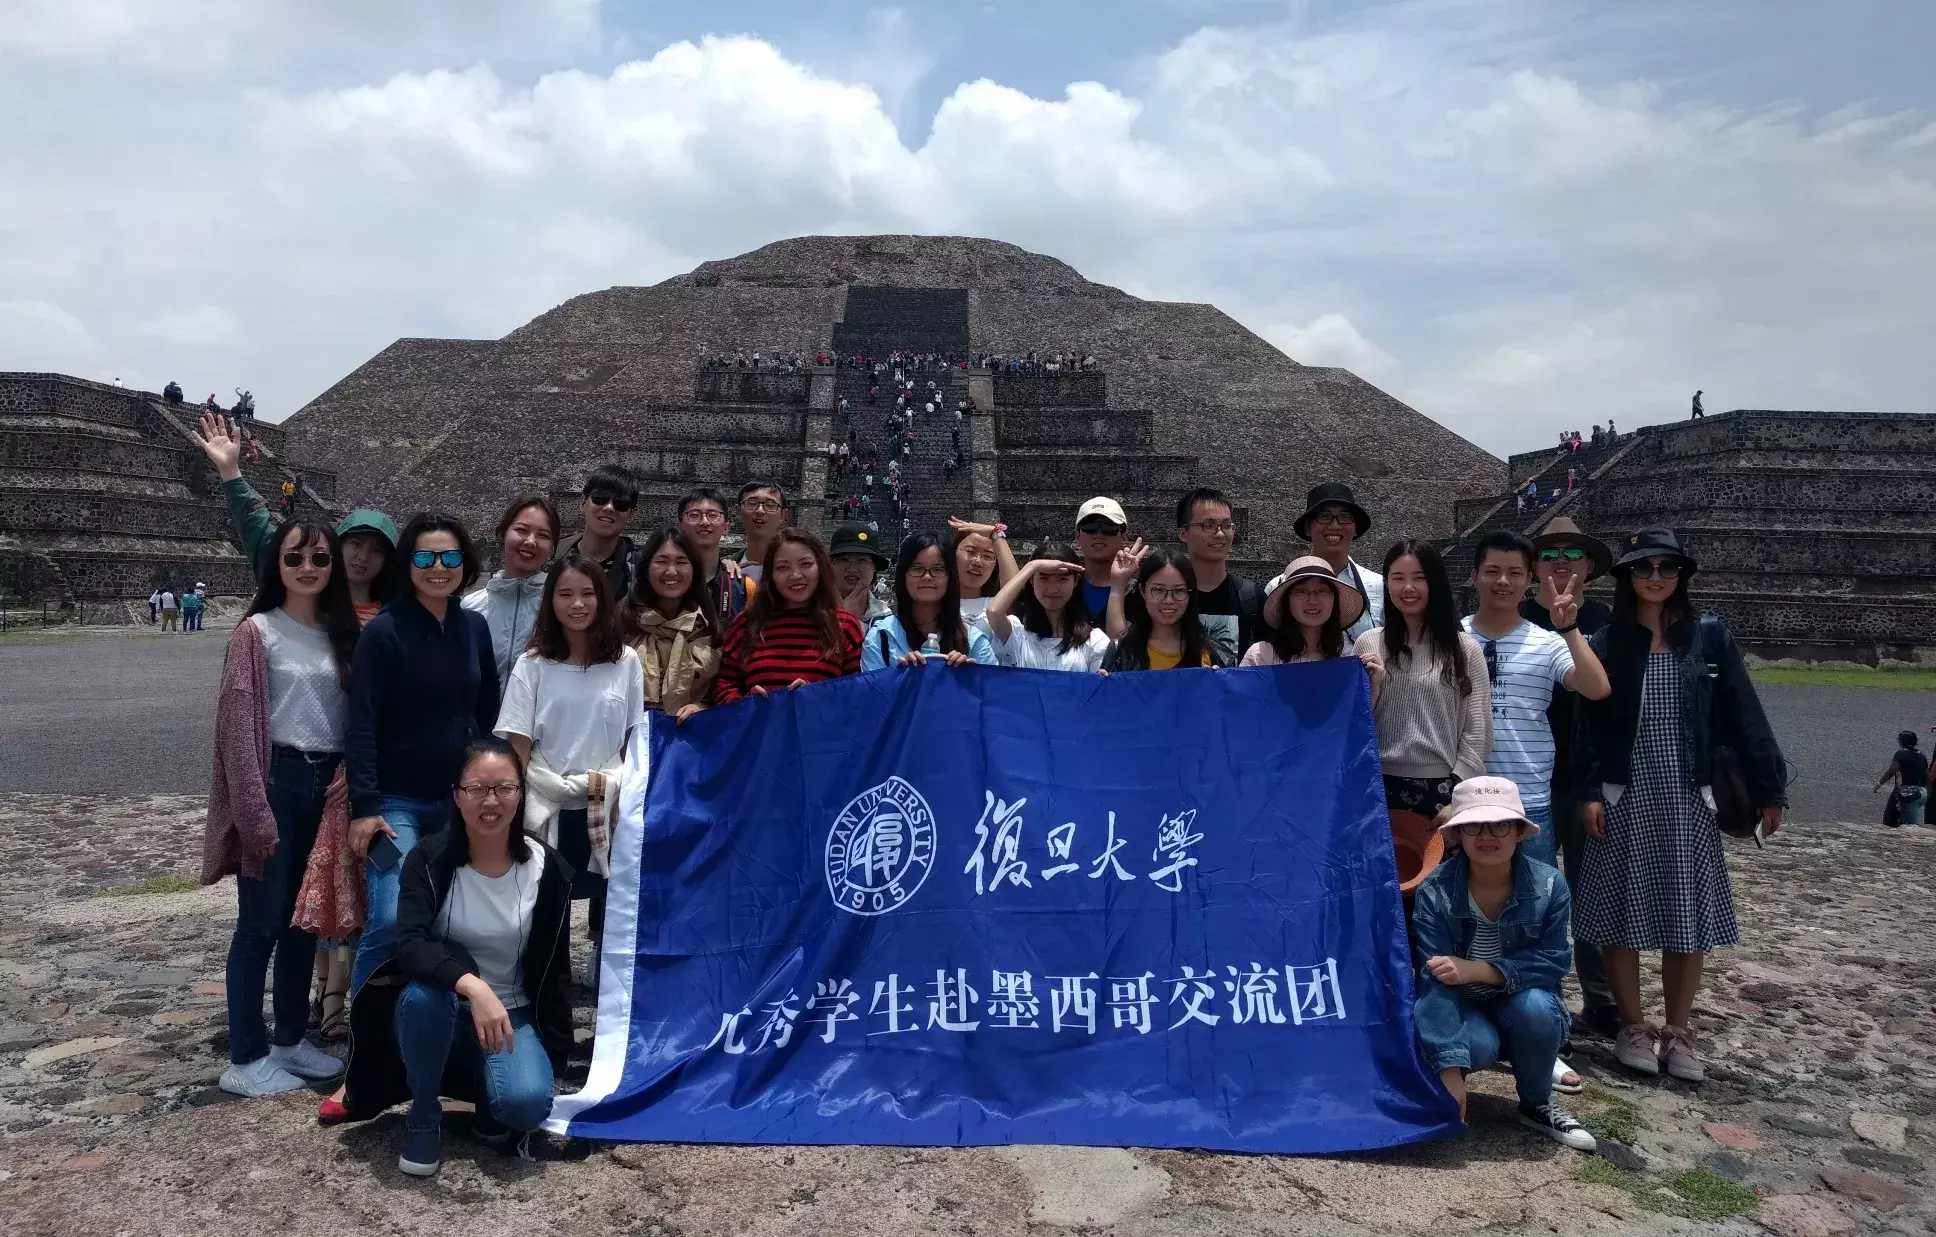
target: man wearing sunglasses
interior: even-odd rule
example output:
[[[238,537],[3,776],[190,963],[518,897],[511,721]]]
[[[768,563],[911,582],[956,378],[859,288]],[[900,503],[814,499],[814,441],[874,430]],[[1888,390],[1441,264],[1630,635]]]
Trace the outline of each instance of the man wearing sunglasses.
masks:
[[[629,590],[635,545],[625,533],[635,517],[638,498],[637,481],[629,471],[614,465],[602,465],[589,474],[582,489],[581,510],[585,529],[557,546],[557,558],[561,560],[574,550],[585,558],[602,565],[614,598],[623,598]]]
[[[1581,597],[1575,623],[1580,635],[1589,639],[1611,621],[1611,606],[1601,599],[1585,596],[1585,584],[1608,573],[1614,560],[1607,544],[1582,532],[1572,520],[1561,515],[1550,520],[1534,543],[1540,596],[1570,594]],[[1551,814],[1568,884],[1577,881],[1586,838],[1579,811],[1582,800],[1572,783],[1570,753],[1581,698],[1572,690],[1555,690],[1546,714],[1556,750],[1551,783]],[[1582,1025],[1610,1040],[1618,1034],[1621,1025],[1600,949],[1590,941],[1575,940],[1574,964],[1583,994]],[[1521,605],[1521,613],[1530,623],[1552,632],[1558,625],[1539,597],[1528,597]]]

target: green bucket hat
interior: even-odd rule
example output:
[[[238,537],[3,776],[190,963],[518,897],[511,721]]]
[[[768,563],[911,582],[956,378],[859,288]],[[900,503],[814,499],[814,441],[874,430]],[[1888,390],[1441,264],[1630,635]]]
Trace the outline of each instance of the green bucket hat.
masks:
[[[390,550],[395,551],[399,538],[398,528],[388,515],[378,510],[364,508],[350,511],[336,526],[335,532],[339,540],[353,533],[366,532],[378,534],[385,539]]]

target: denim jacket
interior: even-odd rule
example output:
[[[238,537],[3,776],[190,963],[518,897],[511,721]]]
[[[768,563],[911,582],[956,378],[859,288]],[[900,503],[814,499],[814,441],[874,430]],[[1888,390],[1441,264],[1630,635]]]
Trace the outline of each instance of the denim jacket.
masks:
[[[1415,1026],[1429,1065],[1435,1070],[1460,1063],[1467,1049],[1461,1032],[1462,1016],[1456,991],[1439,983],[1425,966],[1426,960],[1439,955],[1465,958],[1477,928],[1468,893],[1469,863],[1462,850],[1450,856],[1419,886],[1414,898],[1412,929],[1416,970]],[[1505,981],[1505,994],[1536,988],[1558,992],[1572,961],[1569,940],[1570,892],[1558,869],[1528,857],[1522,849],[1513,856],[1513,888],[1498,918],[1502,957],[1493,961]]]

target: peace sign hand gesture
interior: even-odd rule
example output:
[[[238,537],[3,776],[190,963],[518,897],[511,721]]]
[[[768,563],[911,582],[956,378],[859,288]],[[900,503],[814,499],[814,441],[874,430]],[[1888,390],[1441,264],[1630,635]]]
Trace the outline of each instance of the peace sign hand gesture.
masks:
[[[1570,584],[1566,591],[1556,591],[1551,576],[1541,584],[1541,603],[1548,610],[1554,628],[1563,629],[1573,626],[1577,619],[1582,599],[1580,593],[1581,585],[1577,580]]]
[[[1143,539],[1139,538],[1134,542],[1118,552],[1111,567],[1110,580],[1112,588],[1125,585],[1136,576],[1142,561],[1149,553],[1149,549]]]

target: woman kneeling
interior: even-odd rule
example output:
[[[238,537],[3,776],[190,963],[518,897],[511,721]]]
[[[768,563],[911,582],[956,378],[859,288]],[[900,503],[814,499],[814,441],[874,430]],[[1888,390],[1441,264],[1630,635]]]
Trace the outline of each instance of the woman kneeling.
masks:
[[[352,1004],[354,1044],[345,1100],[351,1121],[366,1119],[408,1097],[410,1104],[400,1170],[427,1177],[441,1167],[443,1095],[476,1102],[478,1140],[506,1151],[545,1119],[573,1037],[567,929],[572,872],[553,850],[522,832],[523,767],[514,751],[499,739],[475,741],[466,752],[453,796],[464,826],[429,836],[406,858],[400,884],[395,955],[373,975]]]
[[[1514,782],[1500,777],[1473,777],[1456,785],[1442,830],[1459,844],[1420,886],[1414,901],[1413,938],[1419,963],[1415,1023],[1427,1060],[1466,1115],[1466,1075],[1510,1058],[1518,1092],[1517,1120],[1576,1150],[1594,1151],[1595,1138],[1552,1099],[1554,1066],[1570,1022],[1559,989],[1570,963],[1568,887],[1557,869],[1519,853],[1519,843],[1539,830],[1526,816]]]

